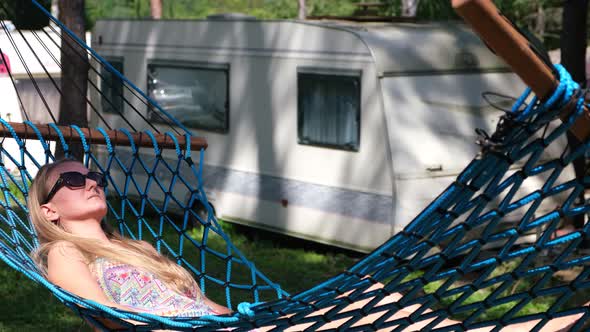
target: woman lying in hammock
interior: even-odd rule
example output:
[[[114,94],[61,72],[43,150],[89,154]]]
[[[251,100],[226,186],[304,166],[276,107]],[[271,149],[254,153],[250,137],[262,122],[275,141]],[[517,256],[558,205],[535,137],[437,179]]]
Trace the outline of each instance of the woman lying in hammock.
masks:
[[[209,300],[201,293],[195,281],[186,270],[160,254],[148,242],[125,239],[111,230],[102,221],[107,212],[104,190],[107,181],[101,173],[91,172],[78,161],[62,160],[42,167],[32,183],[28,204],[32,221],[37,231],[41,246],[35,253],[34,257],[51,282],[79,296],[121,309],[148,312],[165,316],[194,316],[229,313],[228,309]]]
[[[35,253],[34,257],[51,282],[81,297],[123,310],[145,312],[166,316],[195,317],[205,315],[230,313],[229,309],[213,302],[204,296],[189,272],[159,253],[148,242],[126,239],[108,229],[102,221],[108,211],[103,189],[106,185],[106,180],[102,174],[90,171],[78,161],[65,160],[42,166],[32,184],[28,204],[31,218],[37,231],[41,246]],[[566,331],[582,314],[550,320],[541,331]],[[536,325],[536,321],[509,325],[501,331],[527,331]],[[414,309],[409,307],[396,313],[394,319],[410,315]],[[397,301],[402,295],[393,293],[380,303]],[[424,321],[408,327],[407,331],[418,330],[430,321]],[[370,323],[377,318],[369,315],[354,325]],[[452,320],[444,320],[438,327],[458,323]],[[365,305],[362,301],[350,305],[351,310]],[[341,322],[330,322],[323,327],[337,327]],[[294,326],[289,330],[298,331],[306,326]],[[477,331],[490,331],[490,327]],[[383,287],[379,284],[373,287]]]

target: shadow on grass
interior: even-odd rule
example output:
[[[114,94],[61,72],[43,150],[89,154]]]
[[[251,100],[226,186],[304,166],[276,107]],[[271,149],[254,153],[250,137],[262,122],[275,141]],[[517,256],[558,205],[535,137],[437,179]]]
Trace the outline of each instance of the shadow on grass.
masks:
[[[221,222],[221,227],[230,238],[233,244],[264,274],[283,289],[292,294],[306,290],[341,272],[359,260],[363,255],[353,252],[255,229]],[[43,287],[32,282],[22,274],[11,269],[6,264],[0,263],[0,331],[90,331],[80,318],[62,304]],[[196,267],[204,267],[207,274],[225,281],[228,261],[220,258],[206,250],[202,253],[200,248],[190,243],[189,238],[202,242],[205,238],[208,248],[221,253],[227,252],[227,245],[222,237],[212,232],[205,237],[202,228],[179,233],[171,228],[164,228],[161,238],[177,251],[182,246],[184,260]],[[534,299],[517,313],[521,315],[547,311],[556,298],[551,296],[547,296]],[[252,282],[249,268],[237,261],[232,267],[231,282],[247,284]],[[517,302],[511,302],[500,305],[495,305],[482,313],[478,320],[494,319],[501,316],[515,306]],[[218,303],[226,304],[225,287],[207,281],[206,286],[207,296]],[[538,280],[531,278],[515,282],[501,294],[505,296],[530,290]],[[463,304],[483,302],[500,285],[496,284],[484,289],[480,289],[465,300]],[[253,302],[252,291],[231,291],[231,300],[234,308],[241,301]],[[520,262],[515,261],[498,266],[489,277],[510,274]],[[566,307],[576,306],[589,299],[587,292],[577,292],[573,299],[567,303]],[[425,285],[424,294],[435,293],[444,280]],[[448,307],[461,295],[457,294],[443,299],[437,307]],[[567,284],[571,281],[553,277],[546,285],[552,287]],[[260,300],[276,300],[276,292],[268,291]],[[455,283],[451,288],[460,287],[473,281],[472,277]],[[146,216],[152,227],[158,228],[158,223],[153,221],[153,216]],[[150,234],[144,230],[144,239],[150,241],[156,240]],[[406,276],[406,281],[420,277],[421,273]],[[466,312],[454,318],[465,319],[471,312]],[[575,271],[569,279],[575,278],[581,271]],[[170,254],[164,249],[164,254]],[[181,239],[185,243],[180,245]]]
[[[83,324],[82,320],[66,307],[44,287],[35,283],[19,272],[12,269],[1,261],[0,266],[0,300],[0,331],[91,331],[91,329]]]
[[[355,253],[282,236],[266,232],[228,224],[222,222],[222,226],[233,242],[257,268],[288,292],[292,293],[305,290],[342,271],[354,263],[361,255]],[[91,331],[75,313],[66,307],[45,288],[35,283],[19,272],[0,261],[0,315],[0,331]],[[207,296],[219,303],[226,304],[224,287],[207,283]],[[226,268],[225,261],[208,257],[206,266],[207,273],[224,275]],[[191,263],[200,266],[200,251],[185,240],[183,256]],[[231,275],[232,281],[247,283],[250,276],[247,269],[236,266]],[[225,242],[219,235],[209,235],[207,244],[214,249],[223,251],[226,247]],[[252,301],[251,292],[242,292],[236,291],[231,293],[233,306],[242,301]],[[164,240],[173,248],[179,246],[179,234],[167,230],[163,235]],[[195,229],[188,232],[191,237],[202,238],[202,230]],[[261,300],[269,300],[276,299],[276,292],[267,292],[266,296],[262,296]]]

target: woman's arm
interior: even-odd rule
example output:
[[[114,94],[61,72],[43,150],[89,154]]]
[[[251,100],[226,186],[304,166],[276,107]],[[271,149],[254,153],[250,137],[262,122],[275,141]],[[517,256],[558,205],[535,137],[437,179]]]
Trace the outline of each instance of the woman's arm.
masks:
[[[209,299],[203,294],[202,296],[203,298],[204,303],[210,307],[214,312],[217,315],[230,314],[232,311],[228,308],[224,306],[218,304]]]

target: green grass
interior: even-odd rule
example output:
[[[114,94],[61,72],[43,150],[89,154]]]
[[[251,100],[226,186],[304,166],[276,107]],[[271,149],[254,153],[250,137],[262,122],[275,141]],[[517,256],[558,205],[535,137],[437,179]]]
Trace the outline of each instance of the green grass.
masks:
[[[222,223],[225,231],[229,233],[233,243],[242,250],[246,257],[253,260],[257,267],[273,281],[279,283],[283,288],[292,293],[305,290],[338,273],[354,263],[360,255],[349,252],[242,227]],[[15,271],[0,261],[0,328],[0,332],[17,331],[91,331],[78,316],[62,304],[43,287],[34,283],[22,274]],[[221,303],[225,297],[221,288],[209,285],[207,291],[209,297]],[[213,259],[208,259],[207,267],[213,274],[217,270],[225,272],[225,265]],[[220,236],[210,236],[208,245],[215,248],[226,248]],[[178,240],[174,233],[166,232],[165,240],[173,246]],[[239,294],[235,294],[234,305],[241,300],[248,300],[249,294]],[[184,256],[191,260],[198,256],[196,250],[187,250],[193,253]],[[239,275],[240,269],[236,268],[233,276],[238,280],[244,276]],[[200,238],[202,231],[194,230],[190,235]],[[308,251],[302,247],[312,247]]]
[[[264,274],[291,294],[308,289],[349,267],[360,258],[359,254],[236,225],[231,225],[222,221],[221,225],[232,241]],[[22,274],[16,272],[0,261],[0,316],[0,331],[90,331],[80,318],[63,305],[44,288],[32,282]],[[556,299],[553,297],[536,298],[519,311],[518,315],[522,315],[546,311]],[[207,253],[206,268],[208,274],[223,277],[226,270],[225,262]],[[517,304],[512,302],[492,307],[484,312],[478,317],[478,321],[496,318],[501,316]],[[531,289],[537,280],[525,279],[514,283],[502,293],[501,297]],[[211,283],[206,283],[207,296],[219,303],[225,303],[224,288]],[[485,289],[480,289],[465,300],[463,304],[484,301],[498,286],[497,284]],[[221,237],[212,233],[208,237],[207,246],[224,253],[228,249]],[[186,243],[184,258],[197,267],[200,263],[199,250]],[[246,268],[234,264],[232,278],[234,282],[248,282],[249,274]],[[242,301],[253,301],[251,292],[240,292],[236,291],[231,293],[233,306]],[[173,231],[169,229],[164,231],[164,240],[173,247],[178,247],[180,237]],[[515,269],[518,261],[503,264],[494,271],[490,277],[508,273]],[[434,293],[445,281],[441,280],[424,285],[423,293],[427,294]],[[568,305],[578,305],[588,299],[590,294],[577,294],[576,298],[568,301]],[[441,303],[434,308],[449,306],[461,295],[455,295],[442,299]],[[203,238],[203,229],[195,229],[190,232],[190,236],[199,240]],[[420,277],[422,273],[418,271],[410,274],[404,278],[404,282]],[[274,292],[263,293],[262,300],[271,300],[276,297]],[[548,286],[565,283],[557,278],[552,278]],[[451,288],[462,286],[470,280],[461,280],[454,283]],[[469,312],[452,318],[459,319],[467,317]],[[149,234],[144,228],[145,239],[149,241]]]
[[[539,296],[533,299],[520,309],[515,315],[515,317],[545,312],[548,311],[558,298],[558,295],[550,296]],[[501,299],[516,294],[526,292],[534,288],[536,283],[540,281],[541,275],[534,278],[524,278],[510,283],[508,287],[494,298]],[[516,306],[521,301],[513,301],[495,305],[479,313],[475,321],[479,322],[496,319],[501,317]],[[502,285],[501,281],[488,287],[480,289],[474,292],[463,301],[460,305],[465,305],[484,301]],[[516,269],[522,261],[519,259],[500,264],[486,279],[487,280],[500,276],[504,276],[508,275]],[[587,289],[582,290],[578,290],[561,310],[578,306],[588,301],[590,295]],[[444,283],[447,280],[440,280],[426,284],[423,290],[425,294],[430,294],[435,293]],[[461,293],[443,298],[441,302],[434,308],[449,307],[464,294]],[[570,282],[553,275],[542,289],[558,286],[563,286]],[[474,312],[473,310],[458,314],[452,318],[460,320],[465,319]],[[462,280],[454,283],[449,289],[460,287],[466,284],[466,280]],[[568,271],[577,274],[581,272],[581,269]],[[471,280],[480,277],[477,275],[466,278]],[[422,273],[416,273],[414,278],[419,277]]]
[[[9,191],[15,198],[17,200],[22,204],[26,204],[26,202],[24,198],[24,195],[20,188],[15,184],[16,183],[10,182],[8,186]]]

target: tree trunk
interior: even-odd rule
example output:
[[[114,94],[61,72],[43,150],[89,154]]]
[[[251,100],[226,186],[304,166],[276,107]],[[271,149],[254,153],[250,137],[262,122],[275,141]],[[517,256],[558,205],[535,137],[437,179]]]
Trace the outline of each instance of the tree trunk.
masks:
[[[75,42],[70,36],[63,32],[62,34],[61,61],[62,66],[60,107],[58,120],[58,124],[63,125],[75,124],[81,127],[88,127],[86,98],[88,73],[89,65],[86,50]],[[85,20],[84,11],[85,5],[84,0],[59,0],[58,7],[60,21],[81,39],[84,40],[85,36]],[[72,156],[80,160],[83,158],[83,150],[81,144],[69,144],[70,149]],[[56,152],[56,158],[63,158],[64,152],[59,143]]]
[[[545,39],[546,17],[545,11],[542,3],[538,3],[537,6],[537,12],[535,20],[535,26],[534,31],[539,38],[539,39],[543,40]]]
[[[161,19],[162,17],[162,13],[163,9],[162,0],[150,0],[151,17],[154,19]]]
[[[417,12],[417,8],[419,3],[419,0],[402,0],[402,9],[401,16],[406,17],[415,17]]]
[[[563,16],[561,38],[561,63],[571,73],[573,80],[579,83],[585,88],[586,76],[585,70],[586,66],[586,61],[587,33],[586,35],[587,20],[588,0],[568,0],[563,2]],[[576,178],[581,182],[586,172],[585,157],[582,156],[573,161]],[[572,149],[578,148],[582,143],[572,134],[568,131],[568,143]],[[579,229],[583,227],[584,223],[584,215],[577,215],[573,221],[574,226]],[[578,199],[578,204],[582,203],[584,199],[583,192]],[[590,242],[586,239],[583,244],[587,246]],[[585,187],[589,186],[585,183]]]
[[[306,4],[306,0],[298,0],[298,19],[301,20],[305,20],[307,16]]]
[[[58,0],[52,0],[51,3],[51,13],[53,17],[59,18],[59,7]],[[52,21],[50,19],[50,25],[54,27],[56,27],[56,24]]]

